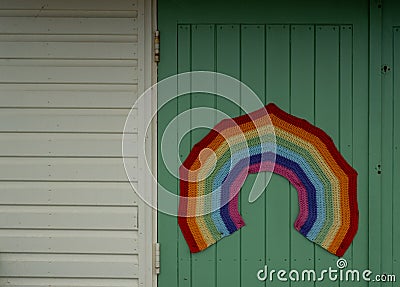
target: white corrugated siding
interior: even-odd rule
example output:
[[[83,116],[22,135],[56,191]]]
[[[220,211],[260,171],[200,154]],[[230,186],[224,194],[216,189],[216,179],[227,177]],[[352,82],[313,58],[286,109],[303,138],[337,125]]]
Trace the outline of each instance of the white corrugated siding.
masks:
[[[144,206],[132,190],[125,174],[121,153],[122,131],[127,114],[138,95],[150,81],[145,74],[145,32],[150,29],[143,27],[152,13],[146,13],[144,0],[0,0],[0,286],[38,287],[51,286],[109,286],[152,286],[148,281],[151,259],[146,249],[152,241],[150,228],[145,226]],[[139,124],[129,136],[134,143],[138,143]],[[135,185],[140,188],[144,186],[138,172]],[[130,155],[138,166],[140,159],[134,151]]]

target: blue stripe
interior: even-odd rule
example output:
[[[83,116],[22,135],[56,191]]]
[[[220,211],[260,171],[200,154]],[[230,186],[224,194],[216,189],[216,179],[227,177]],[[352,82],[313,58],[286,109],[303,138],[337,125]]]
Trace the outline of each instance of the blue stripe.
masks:
[[[299,154],[283,147],[284,146],[279,146],[278,149],[279,154],[284,155],[284,156],[293,160],[298,164],[307,175],[308,178],[312,183],[316,191],[316,198],[317,206],[316,204],[317,212],[317,218],[307,236],[310,240],[314,240],[316,238],[325,222],[326,215],[325,212],[325,198],[324,187],[321,180],[311,167],[305,158]]]
[[[315,239],[319,233],[325,221],[325,203],[324,188],[320,179],[304,158],[297,153],[287,149],[282,146],[277,146],[277,157],[276,161],[294,172],[302,182],[307,190],[309,215],[300,232],[311,240]],[[261,162],[267,153],[260,154],[260,150],[266,150],[271,149],[272,143],[268,142],[261,145],[253,146],[247,150],[244,148],[236,152],[229,161],[224,164],[218,172],[213,181],[212,208],[216,209],[220,206],[222,198],[222,203],[226,203],[232,199],[229,199],[231,186],[227,183],[233,182],[241,170],[247,166]],[[222,236],[226,236],[236,231],[236,226],[232,220],[229,213],[229,204],[224,204],[220,209],[213,212],[212,217],[214,223]],[[229,172],[232,163],[234,163],[234,168]],[[247,155],[247,157],[240,159],[242,155]]]

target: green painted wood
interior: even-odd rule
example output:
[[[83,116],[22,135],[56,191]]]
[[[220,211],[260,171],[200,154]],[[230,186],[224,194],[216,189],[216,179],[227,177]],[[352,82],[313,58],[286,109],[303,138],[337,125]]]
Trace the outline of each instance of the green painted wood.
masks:
[[[353,33],[351,25],[343,25],[339,27],[339,39],[340,43],[339,52],[340,57],[339,58],[339,103],[339,143],[338,147],[341,153],[348,162],[352,165],[353,161],[352,153],[353,149],[353,80]],[[350,246],[344,256],[348,263],[348,268],[353,269],[353,246]],[[347,282],[339,282],[339,285],[343,287],[348,286],[350,287],[354,285],[354,282]]]
[[[216,70],[221,73],[231,76],[237,79],[240,78],[240,25],[216,25]],[[237,232],[229,237],[229,240],[223,240],[216,246],[217,252],[217,263],[216,280],[217,286],[223,286],[240,287],[240,271],[241,267],[240,256],[240,232]],[[218,122],[227,117],[235,117],[240,115],[240,107],[231,101],[240,102],[240,85],[238,84],[231,88],[225,96],[229,98],[217,97],[216,108],[222,113],[217,115]],[[222,83],[217,82],[217,91],[220,91]]]
[[[265,233],[268,228],[265,219],[265,192],[260,196],[256,202],[252,203],[248,203],[248,196],[251,188],[261,190],[265,188],[265,175],[261,175],[260,179],[254,185],[256,175],[250,175],[246,180],[240,193],[241,203],[241,213],[246,224],[241,230],[241,286],[254,286],[261,283],[256,279],[256,274],[259,269],[262,269],[265,263],[265,248],[266,244],[265,239]],[[257,95],[264,104],[265,102],[265,30],[264,25],[242,25],[241,30],[241,81],[250,87]],[[247,98],[241,97],[243,103]]]
[[[215,25],[192,25],[191,46],[191,50],[192,70],[208,70],[215,71]],[[192,265],[192,287],[216,286],[216,247],[213,245],[204,251],[193,256]],[[197,122],[199,121],[204,124],[207,124],[211,127],[216,124],[216,115],[210,116],[212,117],[206,116],[196,119],[192,116],[191,121],[193,130],[191,134],[192,140],[191,146],[200,141],[208,132],[208,130],[203,128],[196,128]],[[205,107],[216,108],[216,96],[214,95],[202,93],[193,93],[191,109]],[[215,91],[215,86],[209,88]],[[192,87],[196,89],[193,82],[192,83]]]
[[[393,207],[393,231],[392,235],[393,249],[393,270],[399,279],[400,273],[400,247],[398,243],[400,239],[400,188],[400,179],[399,175],[400,165],[400,71],[400,27],[396,27],[394,30],[394,60],[393,69],[394,73],[393,80],[394,85],[393,102],[393,148],[394,146],[393,155],[393,185],[392,189],[393,201],[392,205]]]
[[[316,26],[315,53],[315,124],[326,132],[333,140],[338,147],[339,139],[339,26],[326,25],[328,26]],[[315,267],[318,274],[323,269],[327,269],[331,266],[334,268],[337,258],[316,245],[315,252]],[[316,282],[315,286],[325,286],[326,282]],[[329,286],[338,286],[338,282],[330,282]]]
[[[388,65],[389,71],[382,73],[382,181],[382,217],[381,246],[382,252],[381,257],[382,273],[395,273],[398,282],[400,272],[398,243],[400,239],[399,224],[399,158],[398,154],[399,144],[399,103],[399,77],[400,63],[399,59],[400,39],[400,19],[398,16],[400,12],[400,3],[397,1],[387,1],[383,7],[382,16],[382,65]],[[382,286],[396,286],[397,283],[382,283]]]
[[[387,1],[383,7],[382,16],[382,65],[387,65],[391,70],[382,73],[382,139],[381,143],[382,147],[382,190],[381,199],[382,203],[381,250],[381,267],[382,273],[393,274],[397,275],[397,282],[400,274],[398,242],[400,238],[399,229],[399,187],[398,181],[399,169],[399,160],[398,153],[399,143],[398,139],[399,107],[399,84],[398,86],[400,65],[399,59],[400,39],[400,20],[398,16],[400,12],[400,4],[396,1]],[[396,283],[382,283],[382,286],[397,286]]]
[[[382,105],[382,130],[381,128],[382,139],[381,143],[382,147],[382,156],[381,163],[382,167],[381,182],[381,200],[382,204],[381,215],[381,259],[381,269],[383,273],[392,274],[393,272],[393,212],[393,159],[393,112],[393,73],[389,72],[381,75],[382,85],[381,103]],[[393,63],[393,52],[395,35],[392,25],[386,25],[388,21],[391,17],[382,21],[382,63]],[[393,283],[382,283],[382,286],[387,286],[391,287]]]
[[[367,60],[368,56],[368,17],[358,17],[358,21],[352,26],[353,34],[353,126],[353,167],[358,171],[357,190],[357,196],[359,211],[359,227],[356,235],[353,241],[353,258],[352,262],[354,267],[360,270],[368,269],[368,256],[369,242],[368,238],[369,226],[368,216],[369,210],[368,187],[368,116],[368,94],[369,88],[365,81],[368,79],[369,65]],[[358,282],[359,286],[368,286],[368,282]]]
[[[186,94],[179,97],[177,108],[178,117],[177,121],[178,129],[177,131],[179,144],[179,166],[184,161],[190,152],[191,142],[191,138],[190,133],[186,133],[191,130],[190,123],[191,94]],[[178,43],[177,52],[178,73],[183,73],[191,71],[191,25],[178,25]],[[178,235],[178,286],[187,286],[190,284],[191,276],[191,255],[184,238],[181,232],[179,230]],[[178,78],[178,92],[182,93],[185,90],[190,90],[190,79],[187,77]]]
[[[314,49],[315,44],[314,35],[315,31],[313,25],[293,25],[291,29],[291,64],[290,68],[291,72],[290,76],[291,80],[290,88],[290,110],[293,115],[303,118],[312,123],[314,122]],[[292,227],[297,217],[299,211],[297,191],[292,185],[290,188],[291,199],[290,238],[290,251],[291,255],[290,268],[298,270],[314,268],[314,247],[308,240]]]
[[[342,0],[310,1],[299,3],[292,0],[268,1],[251,0],[243,1],[244,0],[216,1],[207,0],[199,1],[175,0],[173,2],[166,0],[162,0],[158,2],[159,22],[159,26],[162,27],[167,23],[192,23],[205,24],[212,23],[221,24],[232,23],[255,24],[265,23],[274,24],[288,23],[305,24],[313,23],[320,24],[324,24],[328,23],[335,24],[352,23],[359,20],[354,16],[365,17],[368,12],[368,1],[364,0],[353,0],[355,1]]]
[[[290,231],[293,227],[293,222],[290,221],[290,183],[284,178],[277,175],[273,175],[266,190],[266,201],[265,205],[266,213],[266,225],[268,228],[266,232],[266,256],[268,264],[271,268],[289,270],[290,262]],[[286,111],[290,111],[290,25],[267,25],[266,30],[266,93],[268,102],[273,102]],[[276,281],[273,286],[289,286],[289,282]]]
[[[288,9],[288,0],[271,3],[244,4],[234,1],[227,7],[224,1],[217,2],[205,1],[190,4],[179,1],[174,5],[161,0],[159,4],[159,20],[162,37],[162,60],[159,66],[159,78],[180,71],[206,69],[217,70],[239,78],[255,90],[263,102],[275,101],[286,110],[297,116],[305,118],[321,127],[330,134],[345,156],[358,171],[358,196],[360,215],[360,226],[353,245],[344,256],[352,267],[360,269],[369,267],[371,243],[371,224],[377,230],[379,224],[371,218],[371,212],[376,213],[369,197],[370,192],[372,161],[368,158],[369,134],[377,130],[377,126],[369,127],[368,77],[368,1],[326,3],[327,8],[317,5],[310,9],[302,5],[292,4],[293,9]],[[163,233],[176,229],[176,219],[168,221],[168,216],[159,216],[159,235],[163,251],[163,267],[159,282],[161,286],[274,286],[269,282],[263,283],[256,280],[256,272],[266,264],[273,268],[310,269],[316,266],[317,270],[336,265],[336,257],[311,244],[292,227],[298,211],[296,191],[282,178],[274,175],[267,191],[253,205],[246,201],[255,176],[248,177],[240,195],[241,211],[247,225],[243,229],[203,252],[190,255],[179,230],[175,236],[178,249],[165,254],[166,246],[174,246],[164,242],[173,238],[171,233],[164,237]],[[188,107],[208,106],[217,108],[231,117],[239,115],[239,108],[225,100],[200,94],[193,94],[191,102],[186,98],[180,99],[175,108],[169,108],[169,114],[174,115]],[[203,129],[192,132],[180,142],[180,158],[184,159],[190,149],[207,131]],[[400,253],[393,244],[393,256],[383,266],[392,260],[394,272]],[[400,201],[394,187],[399,184],[393,174],[393,205]],[[393,138],[393,173],[396,165],[396,134]],[[169,120],[164,111],[159,116],[159,133],[163,127],[160,122]],[[386,242],[385,235],[379,234],[382,243],[379,248],[388,252],[388,247],[381,247]],[[161,181],[172,185],[161,168]],[[398,240],[399,230],[393,227],[392,240]],[[396,224],[397,209],[392,208],[392,224]],[[354,286],[350,284],[335,282],[328,286]],[[208,121],[213,122],[219,121],[222,115],[215,115]],[[399,116],[392,112],[393,129]],[[263,189],[266,183],[258,182],[256,188]],[[300,23],[331,24],[335,25],[304,25]],[[239,97],[242,102],[246,100],[232,90],[234,97]],[[179,31],[180,27],[188,27],[189,32]],[[366,282],[357,282],[358,286],[367,286]],[[288,23],[285,25],[268,25],[274,23]],[[297,286],[295,282],[282,285]],[[383,196],[382,204],[388,200]],[[386,218],[391,213],[386,210]],[[315,285],[325,286],[322,282]],[[183,127],[189,123],[180,123]],[[333,13],[340,10],[344,13]]]
[[[381,273],[382,261],[381,255],[382,251],[381,230],[382,200],[381,196],[382,192],[381,174],[378,172],[381,167],[382,147],[381,148],[382,134],[381,129],[382,125],[381,96],[382,89],[381,76],[381,69],[382,45],[381,40],[382,34],[382,9],[379,9],[376,1],[371,1],[370,8],[370,21],[375,24],[370,26],[370,41],[369,45],[370,51],[369,60],[370,64],[369,85],[369,172],[368,170],[369,178],[369,268],[378,274]],[[376,286],[381,286],[381,283],[376,283]]]
[[[178,286],[178,266],[177,262],[178,238],[178,229],[176,217],[170,216],[160,212],[158,214],[158,241],[162,243],[162,251],[163,255],[160,259],[160,264],[164,268],[158,279],[158,283],[159,287]],[[158,169],[157,173],[160,184],[171,192],[177,194],[178,192],[178,182],[177,178],[170,174],[165,164],[162,160],[161,143],[163,136],[163,132],[166,128],[168,123],[174,118],[177,113],[177,101],[176,98],[163,107],[158,109],[158,118],[163,120],[158,120]],[[169,69],[160,69],[159,74],[159,80],[163,79],[176,73],[177,58],[175,53],[164,59],[163,62]],[[164,48],[171,51],[176,51],[176,26],[165,27],[165,31],[170,33],[175,40],[164,44]],[[171,152],[176,154],[176,158],[178,159],[177,140],[164,143],[168,146],[164,147]],[[162,90],[158,90],[158,96],[159,102],[163,102],[173,98],[169,94]],[[178,161],[177,159],[176,165],[171,167],[176,170],[178,169]],[[159,193],[158,199],[159,203],[162,199]]]

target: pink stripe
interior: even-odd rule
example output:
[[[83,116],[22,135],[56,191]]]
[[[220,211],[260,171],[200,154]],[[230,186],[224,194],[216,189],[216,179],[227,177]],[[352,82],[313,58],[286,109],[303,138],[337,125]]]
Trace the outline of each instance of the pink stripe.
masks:
[[[296,189],[298,193],[299,213],[294,224],[295,229],[299,231],[303,225],[306,221],[308,216],[308,206],[307,193],[306,189],[299,178],[297,176],[294,172],[281,165],[276,165],[275,168],[274,173],[280,174],[282,176],[288,179],[291,183]]]
[[[304,223],[305,223],[308,217],[308,200],[306,188],[304,186],[301,181],[293,171],[279,164],[268,161],[259,164],[255,164],[254,166],[258,165],[254,171],[255,172],[259,172],[266,171],[273,172],[282,176],[288,179],[291,184],[296,188],[298,195],[299,213],[294,224],[295,229],[299,231]],[[250,169],[253,170],[253,165]]]
[[[304,223],[306,222],[308,215],[308,201],[306,188],[304,186],[301,181],[294,172],[287,168],[279,164],[268,161],[264,162],[251,165],[248,170],[252,173],[267,171],[276,173],[288,179],[291,184],[295,187],[298,193],[299,213],[294,224],[295,229],[299,231]],[[248,175],[247,168],[244,168],[232,184],[230,190],[230,196],[234,196],[228,204],[229,213],[233,221],[238,229],[244,226],[245,224],[240,214],[238,209],[238,205],[239,191]]]
[[[240,173],[235,180],[231,185],[230,190],[230,198],[233,196],[232,200],[228,203],[228,208],[230,216],[232,220],[235,224],[237,229],[238,229],[244,226],[245,224],[242,217],[241,216],[238,209],[238,205],[239,191],[248,175],[247,168],[246,166]]]

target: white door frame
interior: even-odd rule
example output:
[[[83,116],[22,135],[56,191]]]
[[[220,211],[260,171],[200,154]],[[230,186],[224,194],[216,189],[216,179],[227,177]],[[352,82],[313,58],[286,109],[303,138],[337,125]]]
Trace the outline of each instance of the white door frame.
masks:
[[[157,0],[138,0],[139,10],[138,21],[143,24],[138,32],[139,38],[141,34],[144,39],[138,39],[143,41],[144,45],[141,45],[142,53],[138,53],[144,55],[143,62],[139,64],[138,69],[143,69],[140,74],[144,75],[142,81],[139,81],[139,96],[147,89],[157,82],[157,64],[154,60],[154,33],[157,29]],[[154,266],[154,247],[157,240],[157,210],[143,203],[139,219],[139,225],[141,224],[143,234],[139,234],[139,246],[144,249],[139,252],[142,256],[139,260],[139,271],[144,282],[139,281],[139,286],[145,287],[150,286],[157,287],[157,275]],[[144,169],[148,165],[151,169],[151,173],[154,178],[157,178],[157,121],[156,117],[157,103],[157,99],[153,97],[145,97],[143,110],[145,116],[156,115],[152,120],[151,132],[147,134],[145,141],[145,147],[149,162],[146,163],[146,158],[142,158],[139,164]],[[140,172],[140,168],[138,176],[142,184],[138,187],[151,192],[151,201],[156,203],[157,195],[157,185],[148,172]],[[139,129],[139,133],[144,137],[147,120],[142,120]],[[144,138],[138,138],[140,142],[144,143]],[[144,148],[140,144],[138,148]]]

